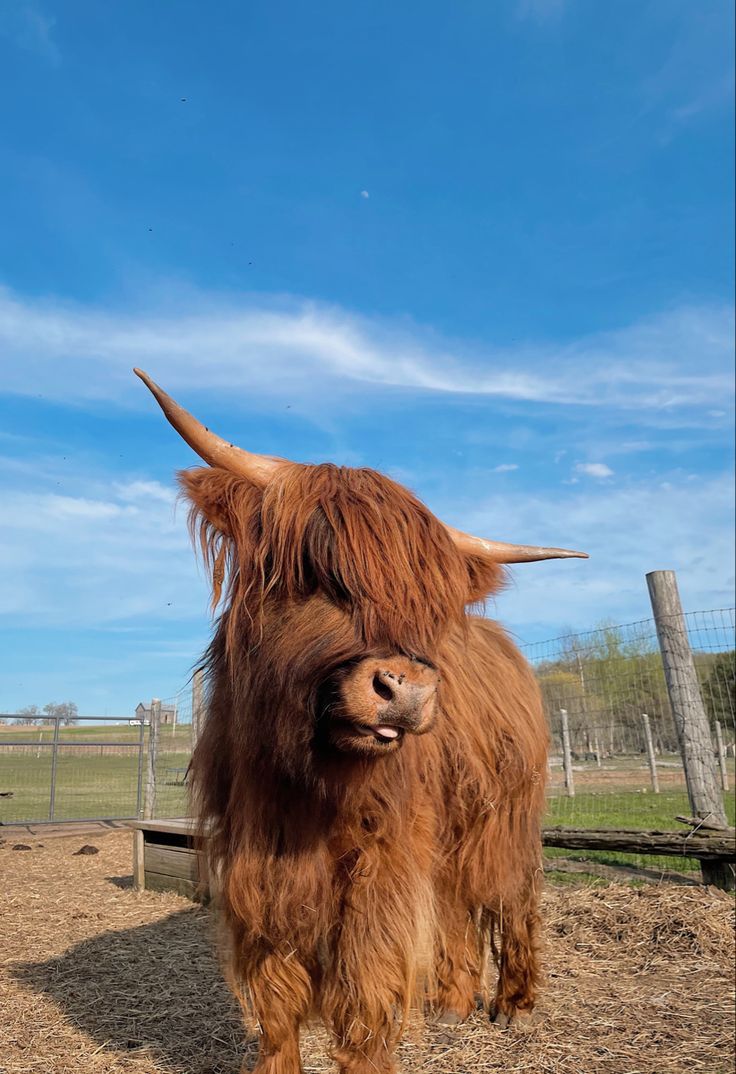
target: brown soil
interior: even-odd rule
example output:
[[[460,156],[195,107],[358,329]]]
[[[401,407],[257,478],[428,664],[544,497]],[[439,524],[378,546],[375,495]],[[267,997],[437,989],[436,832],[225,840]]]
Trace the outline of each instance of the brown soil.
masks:
[[[650,774],[647,766],[633,764],[628,767],[619,767],[573,766],[573,772],[575,788],[579,791],[595,791],[600,792],[651,789]],[[686,790],[684,771],[680,766],[670,768],[658,767],[658,781],[661,790]],[[561,770],[555,767],[550,775],[548,787],[550,792],[557,794],[564,792],[564,775]]]
[[[0,848],[2,927],[0,949],[0,1073],[9,1074],[236,1074],[244,1060],[248,1070],[257,1053],[221,980],[212,950],[210,913],[178,896],[131,890],[131,834],[114,832],[44,840],[43,834],[24,839],[33,852],[13,852],[10,841]],[[549,889],[545,897],[548,981],[536,1024],[506,1031],[493,1030],[482,1013],[455,1030],[413,1025],[400,1048],[404,1074],[598,1074],[730,1074],[734,1063],[733,900],[712,889],[665,886],[642,889],[613,885],[602,889]],[[312,1074],[334,1072],[323,1033],[315,1027],[303,1035],[304,1070]],[[94,856],[74,856],[83,843],[93,842],[101,851]]]

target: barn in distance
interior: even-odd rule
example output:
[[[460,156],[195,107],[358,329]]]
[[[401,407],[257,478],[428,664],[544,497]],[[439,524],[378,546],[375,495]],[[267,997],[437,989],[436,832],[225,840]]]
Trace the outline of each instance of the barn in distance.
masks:
[[[162,704],[160,711],[160,725],[175,726],[177,717],[176,705],[166,705]],[[146,723],[150,723],[151,717],[151,710],[150,703],[147,707],[143,702],[139,702],[135,709],[135,719]]]

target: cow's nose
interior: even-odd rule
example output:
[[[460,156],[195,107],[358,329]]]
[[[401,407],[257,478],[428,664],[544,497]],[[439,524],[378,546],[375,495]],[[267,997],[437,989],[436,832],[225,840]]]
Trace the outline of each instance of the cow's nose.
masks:
[[[380,669],[375,672],[372,683],[374,694],[380,701],[377,706],[382,719],[389,719],[393,722],[408,729],[417,727],[426,717],[436,694],[435,684],[420,684],[408,680],[404,674],[398,674],[386,669]]]

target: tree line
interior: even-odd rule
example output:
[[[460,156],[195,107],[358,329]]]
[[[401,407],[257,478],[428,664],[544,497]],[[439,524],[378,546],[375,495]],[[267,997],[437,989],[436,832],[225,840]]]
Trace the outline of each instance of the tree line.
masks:
[[[13,722],[17,725],[31,726],[48,722],[54,722],[58,718],[62,725],[68,726],[78,723],[78,708],[75,702],[68,701],[60,703],[48,703],[41,708],[34,704],[19,709],[17,717]]]
[[[678,753],[678,743],[658,647],[652,639],[627,635],[618,627],[603,624],[593,634],[564,638],[559,654],[537,664],[535,670],[542,693],[552,733],[558,743],[561,730],[560,709],[567,710],[573,752],[579,755],[609,755],[643,752],[644,744],[642,713],[649,716],[656,751],[663,753]],[[736,651],[730,650],[717,653],[695,651],[693,655],[704,703],[711,725],[720,722],[727,740],[733,744],[736,719]]]

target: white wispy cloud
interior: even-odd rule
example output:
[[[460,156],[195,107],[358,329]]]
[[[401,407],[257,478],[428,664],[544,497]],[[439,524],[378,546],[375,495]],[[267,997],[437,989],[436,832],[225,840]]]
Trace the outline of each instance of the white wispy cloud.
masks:
[[[733,72],[732,71],[714,78],[705,85],[696,96],[672,109],[671,116],[675,121],[686,123],[704,113],[731,103],[733,99]]]
[[[316,397],[327,387],[342,390],[368,386],[587,407],[615,407],[669,414],[680,408],[721,406],[730,393],[733,309],[727,306],[690,306],[674,309],[611,332],[589,335],[566,343],[533,341],[511,346],[473,347],[462,341],[442,341],[423,327],[365,318],[339,308],[294,300],[276,302],[252,296],[237,303],[202,295],[189,298],[186,312],[104,311],[50,301],[26,300],[0,291],[0,343],[4,392],[36,395],[41,383],[46,399],[79,402],[106,399],[130,406],[144,406],[144,397],[129,367],[141,364],[170,389],[255,392],[261,395]]]
[[[0,614],[10,617],[18,625],[85,627],[119,623],[138,617],[165,617],[167,608],[173,608],[170,617],[188,619],[203,615],[206,604],[205,588],[197,575],[184,517],[175,518],[172,505],[176,491],[152,481],[113,482],[76,471],[76,485],[91,488],[86,494],[61,495],[43,490],[3,490],[4,521],[0,533]]]
[[[48,16],[35,4],[29,0],[9,0],[0,7],[0,35],[11,41],[18,47],[25,51],[33,53],[54,64],[60,61],[61,55],[57,44],[53,36],[53,30],[56,20]]]
[[[446,507],[447,521],[475,533],[501,540],[576,548],[590,553],[589,561],[552,561],[513,568],[513,589],[497,598],[495,615],[512,625],[522,638],[538,627],[556,634],[565,623],[579,629],[608,617],[621,622],[650,616],[645,574],[656,569],[676,569],[684,605],[688,610],[732,606],[734,598],[733,476],[720,474],[704,480],[641,481],[619,487],[578,485],[562,491],[558,488],[543,492],[506,492],[486,498],[481,505],[460,515]]]
[[[732,5],[722,4],[700,5],[695,18],[690,5],[676,5],[662,6],[665,31],[661,36],[667,43],[658,53],[658,62],[649,66],[646,76],[637,89],[643,105],[639,118],[647,116],[654,120],[658,144],[665,146],[688,129],[691,125],[721,109],[732,107],[734,70],[732,40]]]
[[[662,566],[681,569],[684,592],[698,595],[699,606],[728,602],[731,528],[729,481],[661,470],[634,483],[619,461],[614,485],[608,460],[646,452],[656,427],[702,427],[704,437],[718,420],[708,412],[724,409],[731,381],[732,309],[720,306],[682,307],[613,331],[561,344],[539,341],[481,351],[461,342],[442,340],[418,326],[370,320],[333,307],[293,301],[189,299],[187,312],[103,311],[49,301],[33,302],[0,292],[0,391],[35,396],[83,407],[103,400],[119,408],[151,406],[129,367],[140,364],[183,399],[205,387],[220,400],[260,395],[309,401],[351,391],[362,401],[368,391],[407,390],[520,401],[515,410],[527,414],[531,402],[559,408],[565,419],[545,446],[551,460],[570,459],[571,482],[540,493],[512,489],[462,508],[462,485],[453,479],[453,502],[429,504],[442,517],[463,529],[496,539],[581,547],[594,555],[589,564],[546,564],[517,569],[516,591],[501,597],[497,610],[523,633],[528,624],[588,626],[602,617],[630,617],[643,611],[643,572]],[[90,458],[64,458],[66,450],[12,440],[3,441],[3,525],[0,529],[0,610],[17,625],[110,628],[138,622],[205,624],[207,588],[196,572],[182,511],[174,517],[175,486],[155,480],[150,471],[90,473]],[[483,426],[503,439],[493,461],[530,448],[525,428],[497,430]],[[602,415],[618,409],[625,423],[646,425],[627,438],[602,433]],[[431,474],[403,474],[392,459],[392,473],[412,485],[432,486]],[[587,415],[583,431],[570,425],[568,403]],[[494,472],[514,472],[518,463],[499,462]],[[569,447],[558,450],[561,428]]]
[[[138,504],[154,501],[168,505],[173,505],[177,497],[174,489],[163,485],[159,482],[148,480],[134,480],[129,482],[115,483],[114,488],[117,497],[124,502]]]
[[[544,23],[561,17],[569,5],[569,0],[516,0],[516,16],[520,19],[533,21],[537,23]]]
[[[575,472],[600,479],[604,479],[613,476],[614,471],[604,463],[578,463],[575,467]]]

